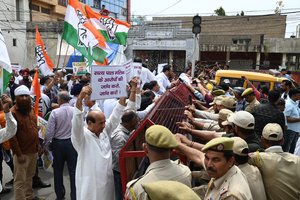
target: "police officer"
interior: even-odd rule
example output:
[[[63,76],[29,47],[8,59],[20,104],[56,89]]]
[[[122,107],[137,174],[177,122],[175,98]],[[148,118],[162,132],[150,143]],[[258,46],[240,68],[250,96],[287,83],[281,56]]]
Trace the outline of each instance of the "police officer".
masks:
[[[246,106],[245,111],[252,113],[255,107],[261,103],[256,99],[254,92],[252,88],[248,88],[242,93],[241,97],[244,97],[246,101],[246,102],[250,103]]]
[[[202,152],[205,153],[204,162],[205,167],[208,174],[211,178],[205,196],[205,200],[233,199],[237,199],[239,200],[244,199],[251,200],[253,199],[251,193],[248,183],[244,175],[239,168],[234,165],[235,160],[233,153],[233,146],[234,140],[230,138],[223,137],[219,138],[216,138],[207,143],[202,149]]]
[[[275,123],[268,123],[264,128],[262,134],[262,145],[265,149],[265,152],[257,152],[251,155],[250,158],[249,163],[254,165],[258,167],[261,173],[265,187],[267,199],[272,200],[280,200],[295,199],[299,199],[300,195],[300,186],[299,182],[300,178],[300,157],[294,155],[287,152],[283,152],[281,145],[283,144],[283,133],[282,129],[280,125]]]
[[[245,175],[249,184],[250,189],[253,197],[253,199],[264,200],[268,199],[266,197],[264,185],[262,177],[260,172],[258,168],[252,165],[248,164],[248,160],[249,156],[248,155],[249,151],[248,144],[242,138],[238,137],[232,137],[234,140],[233,150],[235,159],[235,165],[239,167],[239,168]]]
[[[187,186],[179,182],[175,181],[156,181],[158,182],[154,182],[143,184],[143,186],[148,196],[151,200],[184,200],[201,200],[193,190]]]
[[[170,150],[177,147],[178,143],[175,137],[169,129],[163,126],[159,125],[153,125],[146,130],[145,137],[146,143],[143,144],[143,148],[146,154],[150,161],[150,164],[143,176],[137,179],[130,181],[127,185],[127,190],[125,196],[127,199],[136,200],[141,200],[148,199],[148,198],[142,185],[143,184],[163,180],[169,180],[181,182],[191,188],[191,171],[187,166],[183,165],[178,161],[174,161],[174,162],[170,160]]]

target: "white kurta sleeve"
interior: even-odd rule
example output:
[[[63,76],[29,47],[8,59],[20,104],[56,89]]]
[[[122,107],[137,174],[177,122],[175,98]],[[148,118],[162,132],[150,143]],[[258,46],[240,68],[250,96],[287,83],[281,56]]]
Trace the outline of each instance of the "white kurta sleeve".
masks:
[[[6,123],[6,127],[1,129],[0,132],[0,143],[4,142],[8,140],[13,137],[16,133],[17,129],[17,123],[15,119],[11,113],[12,112],[7,112],[9,113],[5,113]]]
[[[124,112],[124,106],[118,103],[115,107],[112,113],[107,121],[105,129],[108,135],[110,139],[111,135],[113,132],[117,127],[120,123],[121,122],[121,118]]]
[[[145,110],[141,111],[137,111],[137,115],[140,120],[143,120],[152,109],[155,105],[155,103],[153,103],[149,105]]]
[[[141,106],[141,94],[139,93],[140,94],[136,94],[136,98],[135,102],[136,106],[136,110],[139,110]]]
[[[71,140],[73,145],[76,150],[79,149],[85,138],[84,135],[84,123],[83,118],[84,112],[79,110],[77,107],[74,107],[72,122],[72,129]]]

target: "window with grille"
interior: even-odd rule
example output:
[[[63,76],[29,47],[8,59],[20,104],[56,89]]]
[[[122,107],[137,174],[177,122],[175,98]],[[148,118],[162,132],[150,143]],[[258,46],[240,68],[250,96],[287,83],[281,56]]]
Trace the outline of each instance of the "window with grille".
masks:
[[[40,11],[40,7],[38,5],[32,4],[31,5],[31,10],[38,11]]]
[[[50,14],[50,9],[48,8],[41,7],[41,12],[47,14],[51,15]]]

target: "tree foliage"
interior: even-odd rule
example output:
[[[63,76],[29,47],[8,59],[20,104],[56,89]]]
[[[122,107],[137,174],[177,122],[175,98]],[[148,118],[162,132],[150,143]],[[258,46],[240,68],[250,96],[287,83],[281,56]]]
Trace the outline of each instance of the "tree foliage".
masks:
[[[217,16],[226,16],[225,10],[221,7],[223,6],[221,6],[215,10],[214,11]]]

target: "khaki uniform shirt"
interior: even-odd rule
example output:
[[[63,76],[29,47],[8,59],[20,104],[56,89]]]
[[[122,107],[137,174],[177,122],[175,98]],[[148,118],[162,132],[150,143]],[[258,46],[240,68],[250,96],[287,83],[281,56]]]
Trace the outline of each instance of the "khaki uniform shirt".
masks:
[[[195,115],[201,118],[206,119],[216,120],[216,122],[219,118],[219,114],[212,113],[207,111],[200,110],[196,110],[195,113]]]
[[[251,200],[253,199],[251,193],[248,183],[245,176],[238,167],[234,166],[230,168],[226,174],[219,178],[215,180],[212,178],[208,185],[208,189],[205,196],[204,200],[224,200],[222,199],[231,200]]]
[[[203,130],[216,131],[220,131],[221,129],[219,126],[218,121],[212,121],[214,122],[204,123],[203,126]]]
[[[238,166],[242,172],[243,172],[247,179],[251,192],[252,196],[254,200],[267,200],[266,195],[263,180],[260,172],[258,168],[247,163],[239,165]]]
[[[131,181],[127,183],[127,187],[126,194],[129,199],[134,200],[144,200],[148,199],[147,195],[142,186],[142,184],[147,183],[163,180],[168,180],[181,182],[189,187],[191,187],[191,172],[189,168],[178,161],[172,161],[169,159],[164,159],[166,160],[162,160],[151,163],[143,176],[137,179]]]
[[[283,151],[281,146],[273,146],[262,152],[257,152],[252,154],[249,163],[254,165],[258,167],[261,173],[263,180],[267,197],[268,200],[285,200],[300,199],[300,186],[299,182],[300,178],[300,157],[294,155]]]
[[[259,100],[258,102],[256,98],[246,106],[245,111],[250,112],[248,113],[252,113],[255,107],[260,104]]]

